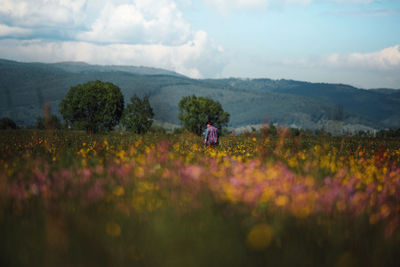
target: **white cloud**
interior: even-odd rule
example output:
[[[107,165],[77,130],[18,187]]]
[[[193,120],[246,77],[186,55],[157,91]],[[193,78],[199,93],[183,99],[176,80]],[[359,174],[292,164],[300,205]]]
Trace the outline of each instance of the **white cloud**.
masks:
[[[176,0],[176,2],[180,5],[185,7],[190,6],[194,3],[193,2],[192,0]]]
[[[368,53],[362,53],[354,52],[356,53],[343,54],[335,53],[314,58],[310,59],[287,59],[283,60],[283,64],[288,65],[296,65],[301,66],[307,68],[319,67],[338,68],[352,68],[367,69],[379,71],[387,71],[400,69],[400,45],[395,45],[395,46],[386,48],[379,51],[372,52]]]
[[[26,27],[30,28],[39,26],[42,27],[66,26],[71,24],[75,25],[81,21],[85,5],[88,0],[0,0],[0,10],[1,20],[11,23],[15,26]]]
[[[19,27],[11,27],[6,25],[0,24],[0,37],[23,37],[32,34],[32,32],[31,30]]]
[[[322,2],[332,2],[342,4],[365,4],[372,3],[378,0],[203,0],[207,5],[215,9],[219,12],[225,14],[232,12],[239,12],[251,10],[256,10],[265,9],[270,6],[278,6],[297,5],[306,6],[319,1]]]
[[[225,14],[235,11],[242,11],[252,9],[266,8],[269,4],[269,0],[203,0],[206,4],[212,8],[214,8],[219,12]]]
[[[314,58],[304,59],[285,59],[282,63],[282,73],[289,73],[288,77],[318,81],[333,82],[348,83],[365,88],[382,87],[390,87],[399,88],[400,80],[400,44],[377,51],[368,53],[355,53],[343,54],[335,53]]]
[[[366,68],[376,70],[383,70],[381,71],[389,70],[400,69],[400,45],[395,45],[395,46],[386,48],[379,51],[368,53],[361,53],[339,54],[333,54],[321,57],[318,61],[318,64],[325,65],[330,67],[359,68]]]
[[[0,57],[25,61],[40,61],[45,62],[68,61],[85,61],[89,63],[103,64],[142,65],[170,69],[195,78],[218,76],[221,70],[221,58],[223,49],[215,44],[204,31],[192,29],[190,24],[184,18],[178,6],[191,4],[191,0],[0,0]]]
[[[123,43],[146,44],[181,44],[187,41],[192,37],[191,26],[184,18],[174,0],[0,0],[0,24],[7,25],[10,37],[20,33],[22,29],[28,29],[40,38],[51,35],[52,38],[94,42],[99,43]],[[12,33],[13,28],[17,33]]]
[[[395,88],[400,89],[400,44],[380,50],[367,53],[352,53],[344,54],[336,53],[314,57],[294,59],[290,58],[280,61],[271,57],[259,56],[251,58],[238,56],[230,59],[224,67],[221,77],[246,77],[257,78],[263,77],[275,79],[291,79],[303,81],[331,83],[340,83],[349,84],[361,88]]]
[[[168,0],[138,0],[123,4],[116,4],[112,1],[107,2],[100,15],[90,27],[90,30],[77,34],[77,39],[86,41],[106,43],[125,43],[148,44],[181,44],[187,41],[191,36],[191,27],[183,18],[182,14],[178,9],[174,1]]]
[[[169,46],[156,44],[150,45],[116,44],[103,45],[86,42],[55,42],[43,40],[17,41],[19,40],[0,40],[0,57],[26,61],[56,62],[63,61],[83,61],[94,64],[108,64],[146,66],[158,67],[172,70],[194,78],[197,78],[214,76],[221,71],[222,65],[218,63],[218,59],[221,55],[221,48],[213,44],[205,32],[199,31],[194,35],[193,39],[183,44],[176,46]]]

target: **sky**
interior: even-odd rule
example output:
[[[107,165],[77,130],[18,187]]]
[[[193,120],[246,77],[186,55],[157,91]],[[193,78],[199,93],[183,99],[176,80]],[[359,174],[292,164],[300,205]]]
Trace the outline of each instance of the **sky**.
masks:
[[[82,61],[92,64],[146,66],[168,69],[195,78],[226,78],[231,77],[250,78],[289,79],[314,82],[349,84],[361,88],[400,88],[400,0],[0,0],[0,58],[29,62],[41,62]]]

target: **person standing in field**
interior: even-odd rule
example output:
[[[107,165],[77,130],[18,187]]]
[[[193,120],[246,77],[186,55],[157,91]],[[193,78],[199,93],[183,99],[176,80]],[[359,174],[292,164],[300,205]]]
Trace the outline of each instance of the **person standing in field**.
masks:
[[[203,143],[208,146],[214,146],[219,144],[219,138],[218,129],[212,125],[213,123],[214,122],[211,121],[207,122],[207,129],[206,129],[204,138]]]

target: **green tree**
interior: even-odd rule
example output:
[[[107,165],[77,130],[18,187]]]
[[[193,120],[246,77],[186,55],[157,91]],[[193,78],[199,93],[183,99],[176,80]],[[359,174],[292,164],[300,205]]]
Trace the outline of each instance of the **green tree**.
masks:
[[[125,126],[127,130],[132,131],[139,134],[143,134],[147,132],[151,128],[153,121],[154,114],[151,106],[147,96],[144,96],[142,100],[135,94],[130,99],[131,103],[127,105],[126,109],[124,111],[123,117],[121,121],[124,126]]]
[[[109,82],[105,83],[98,81],[93,81],[84,84],[71,87],[66,96],[60,103],[60,112],[67,124],[71,124],[73,129],[84,129],[89,132],[95,132],[107,130],[112,130],[114,126],[118,124],[124,109],[124,99],[119,87]]]
[[[17,126],[15,122],[11,119],[7,117],[5,117],[0,119],[0,129],[17,129]]]
[[[215,101],[208,97],[198,97],[193,95],[191,96],[187,96],[182,98],[178,104],[179,108],[179,113],[178,118],[182,123],[184,128],[199,135],[201,135],[205,129],[207,121],[213,121],[215,127],[219,128],[221,132],[223,127],[227,125],[229,120],[230,114],[224,111],[221,104],[217,101]]]

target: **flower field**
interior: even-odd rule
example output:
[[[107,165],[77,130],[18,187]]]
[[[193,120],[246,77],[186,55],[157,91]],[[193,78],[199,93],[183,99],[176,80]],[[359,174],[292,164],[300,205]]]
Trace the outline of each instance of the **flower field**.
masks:
[[[291,136],[284,129],[276,136],[250,134],[223,137],[218,148],[207,148],[202,146],[200,137],[186,133],[179,135],[164,134],[132,135],[128,133],[112,133],[105,135],[88,135],[82,132],[21,131],[2,131],[0,137],[0,266],[400,266],[400,177],[400,140],[390,139],[343,137]]]

